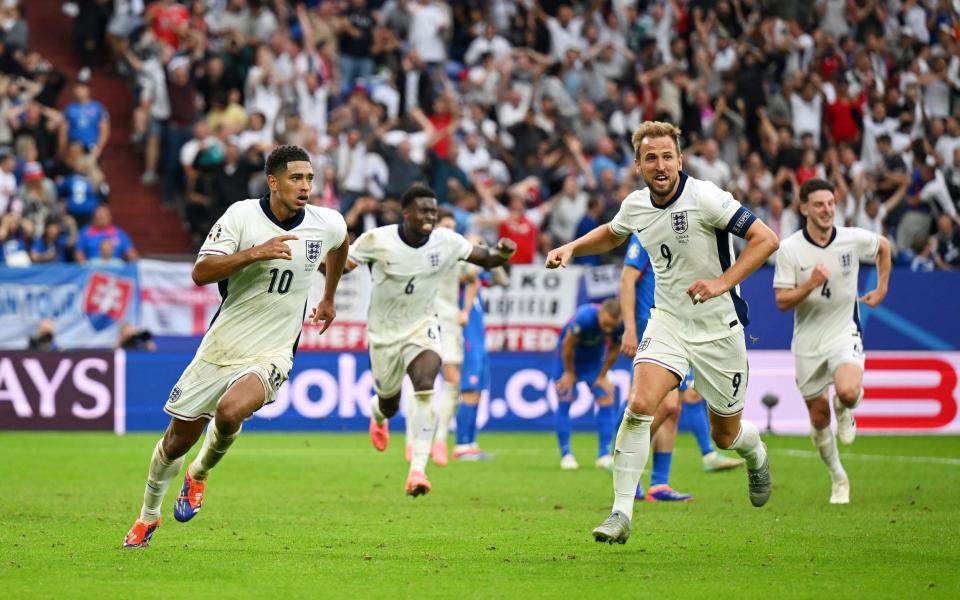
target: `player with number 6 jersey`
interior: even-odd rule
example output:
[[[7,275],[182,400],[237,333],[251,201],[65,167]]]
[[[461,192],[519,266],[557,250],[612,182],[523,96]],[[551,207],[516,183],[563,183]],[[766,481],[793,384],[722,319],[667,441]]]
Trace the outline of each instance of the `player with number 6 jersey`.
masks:
[[[853,443],[857,426],[852,413],[863,397],[862,379],[865,361],[858,303],[858,279],[860,260],[876,258],[878,287],[864,296],[863,301],[871,307],[877,306],[886,295],[891,264],[891,252],[888,241],[882,236],[860,228],[833,226],[836,209],[833,187],[829,182],[816,178],[804,182],[800,189],[800,211],[807,218],[806,226],[783,241],[777,255],[774,283],[777,306],[782,310],[794,309],[794,331],[791,347],[795,360],[796,383],[807,405],[812,427],[811,437],[830,473],[832,482],[831,504],[848,504],[850,495],[849,479],[840,462],[835,439],[830,427],[829,385],[833,383],[835,390],[833,404],[837,420],[837,435],[844,444]]]
[[[721,448],[734,450],[747,462],[749,499],[754,506],[765,505],[773,489],[766,449],[754,424],[740,418],[749,374],[743,328],[748,323],[746,303],[739,296],[737,285],[757,268],[779,247],[776,235],[728,193],[709,182],[695,179],[683,173],[679,128],[669,123],[646,121],[634,132],[635,168],[648,187],[628,195],[612,221],[547,254],[546,268],[565,266],[573,257],[607,252],[635,234],[651,258],[656,283],[655,304],[634,359],[634,375],[629,401],[617,436],[614,457],[614,504],[612,514],[592,532],[596,541],[626,543],[630,533],[636,487],[649,454],[651,427],[658,408],[668,393],[681,383],[692,365],[698,378],[698,387],[709,402],[713,439]],[[747,245],[734,262],[731,234],[746,239]]]
[[[403,218],[401,224],[379,227],[364,233],[350,247],[347,270],[366,263],[371,267],[373,283],[367,323],[368,345],[376,395],[371,398],[370,437],[375,449],[385,451],[389,440],[388,420],[399,411],[402,377],[409,374],[414,391],[414,400],[408,412],[413,443],[411,462],[405,489],[407,494],[415,497],[429,492],[432,487],[426,476],[426,468],[437,424],[433,404],[433,387],[441,365],[441,335],[435,303],[440,285],[449,269],[459,269],[459,261],[467,261],[488,270],[505,264],[517,248],[511,240],[501,239],[493,250],[471,243],[451,229],[437,228],[438,212],[436,192],[418,183],[405,192],[401,199]]]
[[[208,472],[220,461],[239,434],[243,421],[264,405],[273,401],[278,388],[287,379],[306,314],[308,293],[321,265],[327,275],[323,297],[309,316],[314,323],[324,321],[321,335],[335,318],[334,295],[347,259],[346,225],[342,216],[334,210],[307,205],[314,175],[308,154],[297,146],[279,146],[266,159],[266,178],[270,193],[262,198],[235,202],[215,224],[201,248],[192,275],[197,286],[217,282],[222,302],[195,356],[171,391],[164,410],[173,418],[152,456],[140,515],[124,541],[124,547],[146,547],[160,523],[160,507],[167,488],[183,464],[184,456],[199,438],[208,422],[206,438],[196,459],[189,466],[173,511],[175,520],[189,522],[201,509]]]

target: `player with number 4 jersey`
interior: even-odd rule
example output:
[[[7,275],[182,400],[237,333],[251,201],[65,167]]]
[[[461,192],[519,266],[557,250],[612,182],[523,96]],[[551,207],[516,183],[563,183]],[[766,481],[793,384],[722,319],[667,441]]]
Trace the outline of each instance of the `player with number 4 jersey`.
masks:
[[[830,427],[829,385],[833,383],[835,390],[833,404],[837,420],[837,437],[847,445],[855,439],[856,425],[852,412],[859,404],[863,395],[862,379],[865,360],[859,315],[858,286],[859,263],[863,259],[875,258],[877,267],[877,288],[863,296],[863,302],[872,307],[878,306],[887,293],[891,261],[890,243],[882,236],[860,228],[834,227],[835,199],[832,184],[820,178],[805,181],[800,190],[800,211],[807,218],[806,226],[783,241],[777,255],[774,283],[777,306],[782,310],[794,309],[794,330],[791,348],[795,359],[796,383],[807,405],[812,427],[811,437],[830,473],[832,482],[831,504],[849,504],[850,488],[849,479],[840,462],[835,439]]]
[[[415,497],[429,492],[432,487],[425,473],[437,423],[433,405],[433,387],[441,365],[441,335],[435,303],[441,283],[447,271],[458,268],[461,260],[489,269],[504,265],[517,248],[511,240],[501,239],[493,250],[473,244],[451,229],[437,228],[438,212],[436,193],[428,187],[418,184],[411,187],[401,198],[403,217],[401,224],[384,226],[365,232],[350,247],[347,270],[362,264],[370,265],[373,282],[367,325],[368,345],[376,395],[371,398],[370,436],[375,449],[385,451],[389,438],[388,421],[399,409],[403,375],[409,375],[414,389],[414,401],[408,413],[413,441],[412,456],[405,491]]]
[[[614,504],[612,514],[592,532],[596,541],[626,543],[630,533],[636,487],[649,454],[651,424],[664,397],[683,380],[692,365],[697,376],[699,389],[709,402],[713,439],[720,448],[735,450],[747,462],[749,499],[754,506],[763,506],[773,491],[766,449],[754,424],[740,418],[749,374],[743,328],[748,323],[746,303],[739,296],[737,285],[757,268],[779,247],[776,235],[728,193],[709,182],[695,179],[682,172],[679,128],[669,123],[646,121],[634,132],[635,168],[648,187],[628,195],[612,221],[547,254],[546,268],[566,266],[573,257],[608,252],[635,234],[651,258],[656,283],[655,304],[634,359],[634,375],[628,404],[617,436],[614,457]],[[741,255],[734,261],[732,234],[748,241]]]

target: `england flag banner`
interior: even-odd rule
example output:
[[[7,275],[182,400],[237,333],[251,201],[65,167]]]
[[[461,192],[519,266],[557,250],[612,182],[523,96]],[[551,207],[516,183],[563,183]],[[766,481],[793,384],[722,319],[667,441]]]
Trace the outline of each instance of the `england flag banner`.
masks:
[[[99,348],[114,348],[117,343],[121,323],[128,322],[138,325],[139,303],[136,265],[126,265],[122,267],[82,267],[75,265],[45,265],[24,268],[0,269],[0,349],[25,349],[41,321],[47,319],[53,322],[55,347],[62,349]]]
[[[220,304],[221,299],[216,285],[198,286],[193,282],[191,274],[194,262],[173,262],[143,259],[139,263],[139,272],[142,306],[141,321],[143,327],[155,335],[166,336],[202,336],[205,332]]]

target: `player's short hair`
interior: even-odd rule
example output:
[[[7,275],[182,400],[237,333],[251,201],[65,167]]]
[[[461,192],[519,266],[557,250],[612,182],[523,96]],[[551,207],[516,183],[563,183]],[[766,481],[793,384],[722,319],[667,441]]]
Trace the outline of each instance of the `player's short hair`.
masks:
[[[678,153],[680,153],[680,141],[681,129],[671,123],[660,121],[644,121],[634,132],[631,140],[635,153],[635,158],[639,159],[640,146],[643,138],[671,137],[675,144]]]
[[[809,195],[815,192],[825,190],[834,193],[834,187],[826,180],[818,178],[813,178],[804,182],[801,186],[799,192],[799,201],[804,204],[809,200]]]
[[[447,208],[440,208],[438,211],[437,218],[438,222],[446,218],[455,219],[454,212]]]
[[[605,300],[602,304],[601,309],[617,319],[621,318],[621,305],[619,299],[614,297],[612,297]]]
[[[438,199],[436,192],[431,188],[423,184],[414,184],[401,196],[401,207],[404,209],[408,207],[415,199],[423,197]]]
[[[272,175],[276,177],[287,169],[287,163],[292,162],[301,161],[310,162],[310,158],[306,151],[297,146],[291,145],[281,145],[274,149],[267,158],[265,165],[265,171],[268,176]]]

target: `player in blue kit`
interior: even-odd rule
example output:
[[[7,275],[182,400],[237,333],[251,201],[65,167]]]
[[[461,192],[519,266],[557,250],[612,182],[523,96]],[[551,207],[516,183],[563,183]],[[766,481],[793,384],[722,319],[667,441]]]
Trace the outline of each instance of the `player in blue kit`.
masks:
[[[607,377],[608,371],[617,358],[617,353],[624,331],[619,300],[611,298],[600,304],[586,304],[578,307],[574,316],[562,329],[556,355],[555,380],[558,399],[556,418],[556,431],[561,453],[561,469],[573,470],[579,467],[570,447],[571,422],[569,412],[574,399],[576,383],[583,381],[590,386],[597,404],[596,426],[599,444],[596,467],[611,469],[614,462],[610,452],[615,418],[615,397],[613,384]]]
[[[490,372],[489,355],[486,347],[484,317],[480,293],[481,287],[488,284],[506,285],[507,277],[502,267],[489,272],[482,272],[476,280],[463,287],[462,304],[465,310],[469,306],[467,321],[463,328],[464,345],[461,372],[461,400],[456,412],[456,444],[453,454],[455,459],[465,461],[479,461],[493,459],[492,455],[480,449],[476,441],[477,431],[477,416],[482,392],[490,387]],[[475,244],[480,240],[473,239]]]
[[[692,499],[691,495],[675,491],[669,485],[669,476],[681,408],[689,413],[691,427],[701,452],[704,469],[709,472],[735,468],[743,464],[743,460],[730,458],[717,453],[712,444],[705,403],[692,389],[693,375],[692,369],[674,392],[669,393],[662,404],[653,428],[653,465],[648,492],[644,494],[642,487],[638,485],[636,498],[651,501],[687,501]],[[639,337],[646,327],[654,301],[655,282],[648,255],[636,235],[631,235],[621,276],[621,297],[624,321],[624,335],[620,351],[631,358],[636,354]]]

